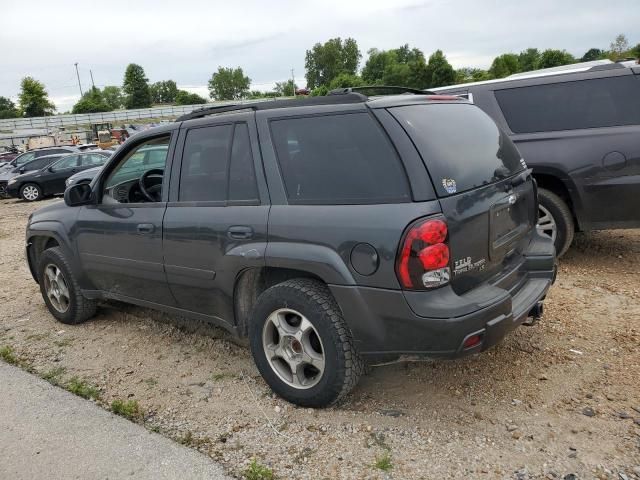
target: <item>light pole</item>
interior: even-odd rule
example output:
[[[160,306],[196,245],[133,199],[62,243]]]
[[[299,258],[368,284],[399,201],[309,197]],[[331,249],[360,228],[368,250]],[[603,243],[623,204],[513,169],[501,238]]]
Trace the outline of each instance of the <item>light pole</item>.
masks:
[[[80,80],[78,70],[78,64],[77,62],[73,65],[75,65],[76,72],[81,96],[81,98],[83,94]]]

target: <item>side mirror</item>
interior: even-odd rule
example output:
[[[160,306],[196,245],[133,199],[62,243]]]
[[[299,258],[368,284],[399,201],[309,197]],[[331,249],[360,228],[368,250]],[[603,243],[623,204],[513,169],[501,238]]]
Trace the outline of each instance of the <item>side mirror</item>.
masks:
[[[79,206],[89,204],[93,202],[94,196],[91,187],[88,183],[80,183],[71,186],[65,190],[64,195],[64,199],[65,203],[69,206]]]
[[[21,167],[19,170],[20,175],[21,174],[25,173],[25,167]]]
[[[47,170],[50,172],[53,172],[51,173],[55,172],[55,168],[54,170],[53,166],[49,166]]]

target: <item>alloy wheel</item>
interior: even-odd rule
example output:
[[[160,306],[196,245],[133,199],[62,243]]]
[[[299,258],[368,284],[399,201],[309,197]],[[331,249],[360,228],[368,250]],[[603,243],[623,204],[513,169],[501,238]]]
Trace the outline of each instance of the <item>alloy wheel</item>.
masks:
[[[60,313],[64,313],[69,309],[70,301],[69,291],[67,283],[61,270],[55,264],[48,264],[45,269],[44,281],[46,294],[53,307]]]
[[[307,389],[316,385],[322,377],[325,367],[325,357],[321,339],[313,324],[303,315],[299,312],[288,308],[282,308],[271,313],[268,317],[263,329],[262,338],[263,349],[270,366],[280,379],[288,385],[297,389]]]
[[[36,200],[39,196],[39,192],[37,188],[36,187],[31,185],[27,185],[27,186],[23,188],[23,192],[22,193],[25,199],[29,200],[30,201]]]
[[[548,236],[555,242],[557,235],[557,226],[555,220],[548,209],[541,205],[539,205],[539,216],[536,229],[541,233]]]

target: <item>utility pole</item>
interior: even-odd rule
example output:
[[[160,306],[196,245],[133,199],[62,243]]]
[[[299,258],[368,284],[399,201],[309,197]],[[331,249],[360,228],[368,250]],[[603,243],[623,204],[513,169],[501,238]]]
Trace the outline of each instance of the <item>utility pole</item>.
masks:
[[[95,85],[92,73],[92,71],[90,68],[90,73],[92,85],[95,90]]]
[[[83,94],[82,89],[82,88],[78,71],[78,65],[77,61],[74,65],[75,65],[76,72],[81,96],[81,98]]]
[[[294,98],[296,96],[295,87],[295,81],[294,70],[293,68],[291,69],[292,81],[293,94]]]

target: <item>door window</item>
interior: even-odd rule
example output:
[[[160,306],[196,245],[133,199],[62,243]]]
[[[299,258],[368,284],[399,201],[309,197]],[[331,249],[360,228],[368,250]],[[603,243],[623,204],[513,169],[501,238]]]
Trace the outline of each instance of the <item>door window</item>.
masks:
[[[102,165],[106,162],[106,157],[100,155],[94,154],[83,154],[81,157],[81,163],[83,167],[93,167]]]
[[[34,152],[30,152],[24,154],[17,158],[16,162],[16,166],[19,166],[24,164],[36,158],[36,153]]]
[[[164,171],[166,164],[170,135],[149,140],[135,147],[122,158],[104,181],[102,203],[134,203],[157,202],[161,200],[164,181]]]
[[[60,171],[70,169],[78,166],[79,159],[79,155],[74,155],[63,158],[59,161],[53,165],[53,171]]]
[[[233,125],[221,125],[215,126],[191,129],[186,135],[180,179],[179,201],[227,201],[227,177]]]
[[[258,201],[258,195],[255,171],[248,128],[244,122],[235,126],[234,136],[229,173],[229,194],[228,199],[231,201]]]

